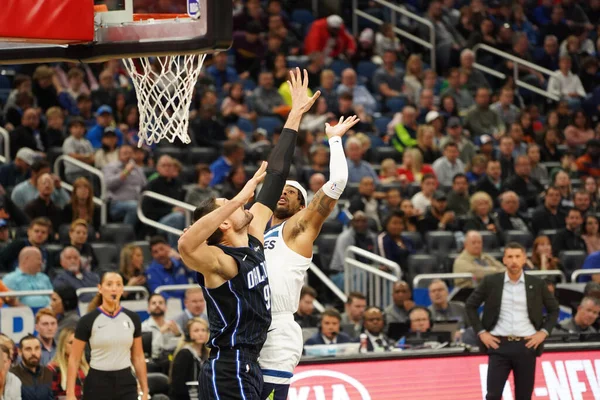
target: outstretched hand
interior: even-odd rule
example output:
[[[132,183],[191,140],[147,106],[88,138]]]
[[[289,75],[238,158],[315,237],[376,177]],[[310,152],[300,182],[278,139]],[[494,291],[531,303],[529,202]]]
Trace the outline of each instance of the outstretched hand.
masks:
[[[306,69],[303,70],[304,75],[304,79],[302,78],[302,74],[299,68],[290,71],[290,80],[287,81],[290,89],[292,100],[292,109],[300,112],[305,113],[309,110],[320,95],[320,91],[315,92],[312,97],[308,97],[308,73]]]
[[[336,136],[341,137],[349,130],[361,120],[355,115],[354,115],[344,120],[344,117],[340,117],[339,123],[332,127],[329,123],[326,123],[326,127],[325,132],[328,138],[331,138]]]
[[[266,171],[268,163],[265,161],[263,161],[260,167],[256,172],[252,178],[248,181],[236,197],[236,199],[241,200],[244,204],[250,200],[254,195],[255,190],[259,183],[263,181],[266,175]]]

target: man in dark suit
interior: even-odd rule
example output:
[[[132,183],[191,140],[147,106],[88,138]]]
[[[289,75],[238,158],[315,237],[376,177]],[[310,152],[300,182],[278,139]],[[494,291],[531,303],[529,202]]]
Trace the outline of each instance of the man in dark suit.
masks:
[[[467,317],[479,339],[481,349],[486,349],[489,356],[487,382],[487,400],[500,400],[507,379],[512,369],[515,379],[515,400],[530,400],[534,386],[536,357],[542,354],[544,340],[548,337],[556,323],[559,312],[558,303],[543,280],[523,273],[523,267],[526,262],[526,252],[524,247],[518,243],[510,242],[505,247],[503,262],[507,268],[507,272],[486,276],[466,302]],[[479,320],[478,309],[484,302],[483,317]],[[544,308],[548,314],[544,319]]]
[[[340,331],[341,315],[336,309],[326,309],[321,316],[321,321],[319,331],[305,342],[305,346],[310,345],[335,344],[350,343],[354,341],[346,334]]]
[[[572,208],[567,211],[565,222],[565,227],[558,231],[552,242],[553,252],[555,256],[559,256],[561,251],[570,250],[578,250],[586,252],[587,250],[587,246],[580,233],[583,222],[584,221],[582,213],[578,208]]]
[[[385,325],[384,315],[378,307],[373,306],[366,309],[363,316],[363,322],[364,332],[367,336],[367,352],[381,352],[390,351],[394,346],[394,342],[386,336],[383,332]]]

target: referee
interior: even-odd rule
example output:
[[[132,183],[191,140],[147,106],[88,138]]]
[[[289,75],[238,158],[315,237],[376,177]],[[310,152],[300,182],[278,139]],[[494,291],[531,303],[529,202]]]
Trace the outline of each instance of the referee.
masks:
[[[89,343],[91,350],[90,369],[83,386],[83,400],[138,400],[138,379],[143,393],[141,400],[148,400],[147,373],[141,338],[141,323],[137,314],[120,306],[120,299],[123,293],[123,281],[121,276],[113,271],[104,273],[98,286],[99,292],[90,304],[87,314],[80,319],[75,330],[75,337],[69,359],[67,381],[67,400],[76,400],[75,391],[75,380],[85,345]],[[131,369],[132,365],[135,369],[137,380]]]
[[[505,246],[503,262],[506,267],[506,272],[486,276],[466,302],[466,311],[470,324],[478,335],[481,349],[486,350],[489,357],[487,379],[487,400],[500,400],[509,374],[513,371],[515,387],[515,400],[530,400],[533,392],[537,356],[541,355],[543,348],[543,342],[550,333],[558,318],[559,308],[557,301],[549,291],[545,282],[541,279],[522,273],[526,260],[525,247],[513,242]],[[478,309],[485,302],[481,321],[479,318]],[[543,317],[545,308],[547,315]]]

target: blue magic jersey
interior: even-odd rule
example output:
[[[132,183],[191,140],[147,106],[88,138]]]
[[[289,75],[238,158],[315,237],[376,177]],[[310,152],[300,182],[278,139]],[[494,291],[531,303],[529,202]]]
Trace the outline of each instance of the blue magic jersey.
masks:
[[[259,353],[267,337],[267,331],[271,323],[271,294],[268,279],[263,244],[256,238],[249,234],[249,247],[230,247],[217,245],[222,251],[236,260],[238,267],[238,274],[232,279],[224,283],[219,288],[209,289],[204,286],[204,278],[201,273],[196,274],[197,280],[203,290],[206,302],[210,328],[209,347],[222,349],[231,348],[246,348]]]

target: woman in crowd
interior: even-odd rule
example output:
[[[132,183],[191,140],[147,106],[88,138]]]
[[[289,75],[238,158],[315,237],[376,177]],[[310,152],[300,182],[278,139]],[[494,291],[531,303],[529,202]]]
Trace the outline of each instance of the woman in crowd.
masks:
[[[420,56],[416,54],[412,54],[408,59],[406,63],[406,73],[404,77],[404,93],[410,98],[414,104],[418,104],[420,93],[423,87],[423,64]]]
[[[68,364],[73,342],[75,337],[75,329],[71,327],[60,330],[55,357],[47,367],[53,372],[52,389],[52,393],[56,399],[66,396]],[[89,366],[83,353],[81,357],[79,369],[76,375],[75,384],[75,398],[79,400],[83,394],[83,383],[89,370]]]
[[[418,209],[414,208],[414,207],[410,199],[403,199],[400,204],[400,209],[404,214],[404,231],[417,232],[417,224],[419,213]]]
[[[221,105],[221,112],[224,118],[224,122],[229,123],[235,123],[240,118],[251,120],[256,119],[256,113],[252,112],[247,105],[242,83],[233,83],[230,88],[228,96],[223,101]]]
[[[86,400],[104,400],[108,398],[117,398],[123,400],[149,400],[146,364],[142,344],[140,317],[136,313],[121,307],[120,302],[124,287],[122,277],[114,271],[104,273],[98,286],[99,292],[90,303],[87,314],[81,318],[77,325],[69,359],[66,391],[68,400],[76,400],[76,383],[84,350],[88,343],[91,349],[90,369],[84,383]],[[142,391],[141,398],[138,393],[138,381]],[[135,376],[132,372],[132,366],[135,370]]]
[[[70,229],[69,231],[70,245],[76,248],[80,252],[81,266],[81,270],[89,272],[96,269],[98,265],[98,262],[93,247],[88,242],[88,223],[83,219],[77,219],[71,223]]]
[[[144,273],[144,256],[141,247],[133,244],[127,244],[121,251],[120,255],[119,272],[121,275],[126,286],[146,286],[146,279]],[[122,297],[131,299],[143,296],[141,292],[125,293]]]
[[[480,231],[489,231],[496,234],[500,234],[500,225],[492,213],[493,205],[493,199],[485,192],[477,192],[471,196],[470,201],[471,214],[465,223],[463,230],[466,232],[471,230]]]
[[[274,80],[274,88],[279,88],[282,84],[286,83],[289,78],[289,70],[287,66],[286,55],[282,53],[278,53],[275,57],[273,61],[273,65],[272,65],[270,70],[272,71]]]
[[[170,396],[171,400],[190,400],[190,395],[186,382],[193,382],[197,380],[200,369],[202,365],[208,358],[209,354],[209,350],[206,346],[209,336],[209,329],[208,322],[200,318],[191,318],[186,325],[186,330],[187,334],[182,338],[174,352],[173,361],[169,372],[170,384]]]
[[[57,336],[64,328],[75,328],[80,318],[77,310],[78,304],[78,298],[76,293],[76,289],[71,286],[60,286],[55,289],[51,296],[51,302],[50,307],[55,314],[58,322]]]
[[[390,213],[384,222],[384,232],[380,233],[377,238],[377,246],[381,256],[386,258],[399,264],[405,274],[408,273],[408,257],[414,253],[414,245],[410,239],[400,236],[404,230],[404,222],[405,216],[402,211],[397,210]]]
[[[548,128],[544,134],[543,133],[541,148],[541,162],[561,162],[564,153],[556,147],[561,143],[559,132],[556,128]]]
[[[598,190],[599,192],[598,184],[595,177],[589,176],[585,178],[584,185],[584,190],[588,193],[589,193],[591,201],[591,208],[595,210],[598,206]]]
[[[591,127],[590,122],[586,115],[583,111],[576,111],[573,115],[571,123],[566,127],[564,132],[567,145],[572,146],[572,147],[585,145],[589,140],[594,138],[594,131]]]
[[[582,232],[581,236],[584,240],[586,244],[588,254],[598,251],[600,251],[600,237],[599,228],[600,226],[598,217],[592,214],[585,217],[585,221],[582,227]]]
[[[553,257],[551,241],[548,236],[541,235],[534,240],[531,259],[527,260],[526,269],[541,270],[560,270],[560,263],[557,257]]]
[[[380,170],[379,175],[380,183],[385,184],[399,182],[399,177],[398,168],[395,161],[391,158],[387,158],[382,161]]]
[[[237,195],[244,186],[247,181],[247,177],[243,164],[232,168],[225,182],[221,191],[222,197],[227,199],[231,199]]]
[[[436,160],[442,156],[441,152],[437,148],[434,143],[435,135],[435,131],[433,127],[429,125],[422,125],[418,127],[417,136],[417,148],[420,152],[422,156],[423,163],[428,164],[432,164]]]
[[[540,164],[541,156],[540,148],[537,144],[533,143],[528,145],[527,150],[527,155],[530,161],[531,167],[530,177],[534,178],[543,183],[546,183],[548,180],[548,172],[545,166]]]
[[[420,150],[412,147],[411,149],[406,149],[403,154],[403,161],[398,169],[399,181],[406,183],[414,183],[412,182],[420,183],[424,174],[435,174],[431,166],[423,163],[423,156]],[[422,131],[420,127],[418,131]]]
[[[571,180],[569,174],[563,170],[558,170],[554,175],[552,180],[552,184],[558,188],[561,194],[561,206],[565,208],[570,208],[574,206],[573,199],[573,193],[571,184]]]

